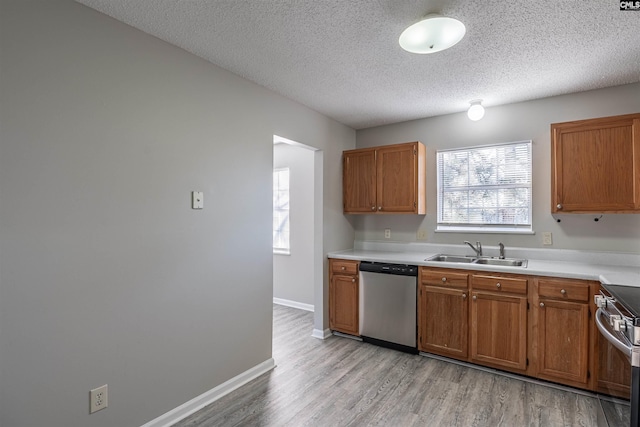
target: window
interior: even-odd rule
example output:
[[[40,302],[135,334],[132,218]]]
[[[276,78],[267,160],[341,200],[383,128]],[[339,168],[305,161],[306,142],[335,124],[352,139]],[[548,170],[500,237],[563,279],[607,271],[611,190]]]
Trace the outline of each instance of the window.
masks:
[[[514,232],[531,233],[532,168],[531,140],[512,143],[452,150],[437,151],[438,201],[438,224],[437,231]]]
[[[273,253],[290,254],[289,217],[289,168],[275,169],[273,175]]]

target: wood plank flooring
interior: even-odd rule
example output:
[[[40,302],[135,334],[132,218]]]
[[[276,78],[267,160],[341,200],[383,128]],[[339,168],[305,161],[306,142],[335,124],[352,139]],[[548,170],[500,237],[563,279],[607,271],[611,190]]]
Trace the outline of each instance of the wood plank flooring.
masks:
[[[595,397],[557,389],[418,355],[411,355],[340,337],[333,336],[323,341],[311,337],[313,325],[312,313],[274,304],[273,354],[277,367],[178,423],[173,427],[256,426],[505,426],[511,427],[524,426],[598,426],[599,401]]]

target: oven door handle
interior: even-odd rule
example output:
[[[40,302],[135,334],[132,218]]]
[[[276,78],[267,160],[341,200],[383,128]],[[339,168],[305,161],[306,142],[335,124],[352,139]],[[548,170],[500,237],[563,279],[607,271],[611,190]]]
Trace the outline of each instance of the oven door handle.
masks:
[[[632,346],[628,345],[620,340],[613,334],[609,330],[602,320],[604,313],[601,308],[598,308],[595,315],[595,319],[596,325],[601,334],[614,346],[619,350],[623,352],[630,359],[632,355]]]

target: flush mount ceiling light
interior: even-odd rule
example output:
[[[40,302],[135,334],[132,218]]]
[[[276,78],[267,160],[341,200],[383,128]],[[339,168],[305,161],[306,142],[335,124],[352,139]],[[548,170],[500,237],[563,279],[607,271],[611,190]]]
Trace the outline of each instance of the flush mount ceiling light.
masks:
[[[425,54],[438,52],[450,48],[461,40],[465,34],[466,30],[464,24],[455,19],[433,14],[429,14],[423,20],[412,25],[405,29],[400,36],[399,41],[400,46],[405,50],[412,53]]]
[[[482,101],[481,99],[478,99],[470,101],[470,106],[467,112],[469,119],[473,121],[477,121],[483,118],[485,111],[483,106],[481,105]]]

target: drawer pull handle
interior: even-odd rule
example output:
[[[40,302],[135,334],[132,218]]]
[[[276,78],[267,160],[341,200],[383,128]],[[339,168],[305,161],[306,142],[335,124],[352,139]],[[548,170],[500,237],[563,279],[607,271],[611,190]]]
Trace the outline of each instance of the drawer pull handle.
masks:
[[[341,270],[345,271],[343,270],[346,270],[346,268],[347,267],[343,266],[342,265]]]
[[[467,294],[465,293],[463,293],[462,296],[463,299],[466,299],[467,298]]]
[[[565,289],[561,289],[560,293],[561,291],[561,294],[565,295],[563,294],[566,294],[566,290]]]
[[[498,282],[496,285],[497,288],[501,288],[501,284]]]
[[[475,295],[471,298],[475,301],[477,300],[477,296]]]
[[[442,277],[441,281],[442,279],[442,282],[446,282],[447,280],[447,278],[446,277]]]
[[[539,304],[541,308],[544,308],[545,304],[543,302],[539,302],[541,303]]]

